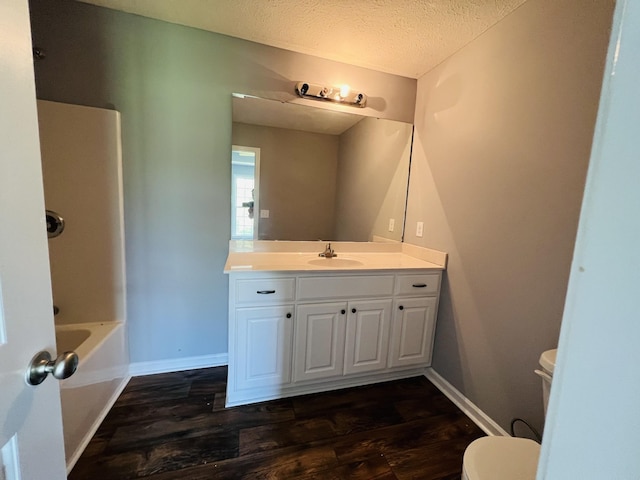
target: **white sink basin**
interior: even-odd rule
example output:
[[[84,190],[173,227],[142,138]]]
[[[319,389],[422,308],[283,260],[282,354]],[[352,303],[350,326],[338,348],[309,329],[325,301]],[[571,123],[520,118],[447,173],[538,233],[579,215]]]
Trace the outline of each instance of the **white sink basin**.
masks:
[[[358,260],[351,259],[345,258],[319,258],[306,262],[311,265],[326,267],[331,268],[347,268],[361,266],[365,264]]]

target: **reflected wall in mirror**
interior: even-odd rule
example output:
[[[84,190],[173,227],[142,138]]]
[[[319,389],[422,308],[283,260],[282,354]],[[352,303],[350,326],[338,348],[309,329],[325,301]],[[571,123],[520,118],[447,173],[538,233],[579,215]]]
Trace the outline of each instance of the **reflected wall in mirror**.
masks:
[[[402,241],[413,126],[406,123],[240,95],[233,95],[232,158],[232,210],[232,238],[240,238],[267,240]],[[248,154],[243,152],[258,151],[259,167],[247,167]]]

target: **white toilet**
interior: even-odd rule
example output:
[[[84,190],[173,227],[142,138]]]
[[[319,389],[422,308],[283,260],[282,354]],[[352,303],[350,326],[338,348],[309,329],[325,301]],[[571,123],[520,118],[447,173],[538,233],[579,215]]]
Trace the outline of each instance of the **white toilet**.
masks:
[[[497,436],[491,436],[477,439],[468,446],[464,454],[462,480],[535,480],[540,449],[540,445],[533,440],[520,438]],[[542,377],[543,389],[543,401],[545,416],[547,407],[552,377],[556,361],[556,349],[543,352],[540,358],[541,371],[536,369],[536,373]]]

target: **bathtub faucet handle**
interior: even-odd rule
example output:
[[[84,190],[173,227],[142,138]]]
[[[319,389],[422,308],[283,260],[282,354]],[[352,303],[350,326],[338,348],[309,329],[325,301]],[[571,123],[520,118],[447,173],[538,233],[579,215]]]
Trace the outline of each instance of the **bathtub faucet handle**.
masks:
[[[79,362],[79,356],[74,352],[65,352],[60,355],[53,361],[49,352],[42,351],[34,356],[27,370],[26,376],[26,380],[29,385],[38,385],[43,382],[50,372],[56,378],[60,380],[65,379],[74,374],[77,369]]]

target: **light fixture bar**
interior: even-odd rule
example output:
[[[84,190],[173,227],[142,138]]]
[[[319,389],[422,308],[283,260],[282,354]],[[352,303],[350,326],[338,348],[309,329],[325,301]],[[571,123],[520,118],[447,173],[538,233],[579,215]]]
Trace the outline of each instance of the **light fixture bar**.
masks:
[[[341,87],[332,86],[328,87],[307,82],[298,82],[295,88],[297,94],[302,97],[307,98],[321,100],[325,100],[361,107],[366,107],[367,97],[364,93],[353,91],[346,85]]]

